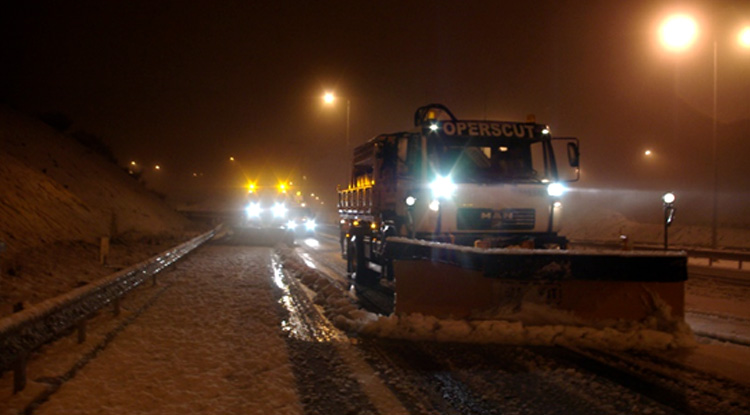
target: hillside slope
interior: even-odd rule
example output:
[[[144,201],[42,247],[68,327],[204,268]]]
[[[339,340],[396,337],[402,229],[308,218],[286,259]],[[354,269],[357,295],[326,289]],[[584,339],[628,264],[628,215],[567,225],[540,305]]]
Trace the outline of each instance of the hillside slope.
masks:
[[[111,236],[113,241],[111,262],[123,267],[153,254],[163,247],[185,238],[196,230],[188,221],[116,166],[69,137],[59,133],[40,121],[19,114],[0,106],[0,239],[5,245],[5,252],[0,253],[0,315],[5,314],[10,304],[21,302],[36,302],[112,272],[112,268],[91,267],[98,262],[98,246],[101,236]]]

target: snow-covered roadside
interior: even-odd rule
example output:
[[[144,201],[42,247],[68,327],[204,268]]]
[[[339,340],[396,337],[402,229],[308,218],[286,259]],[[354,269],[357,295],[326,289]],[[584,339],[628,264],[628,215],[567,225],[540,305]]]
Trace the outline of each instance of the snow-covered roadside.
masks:
[[[378,336],[413,340],[508,344],[519,345],[561,345],[619,350],[641,350],[690,348],[696,345],[690,328],[683,322],[670,320],[665,309],[658,310],[652,317],[641,323],[617,324],[605,327],[593,327],[570,324],[570,316],[533,304],[523,304],[521,310],[484,320],[451,320],[416,314],[404,315],[378,316],[357,307],[346,290],[331,281],[316,270],[309,267],[291,249],[279,248],[279,253],[287,269],[316,293],[315,302],[324,308],[329,319],[341,329],[367,336]],[[561,322],[557,324],[533,325],[523,321],[539,320],[540,315],[544,315],[544,320]]]
[[[183,232],[185,233],[142,234],[130,233],[121,236],[111,242],[108,258],[105,265],[100,263],[98,244],[84,241],[58,241],[42,246],[21,251],[12,258],[11,264],[0,277],[0,318],[10,315],[15,307],[29,308],[42,301],[61,295],[142,261],[179,244],[195,236],[198,232]]]
[[[241,413],[274,414],[301,414],[302,410],[296,391],[295,377],[291,369],[276,310],[276,302],[269,277],[272,273],[269,249],[209,245],[184,260],[169,275],[172,284],[152,307],[129,326],[102,352],[34,413],[43,414],[77,413],[177,414],[192,413],[215,414]]]

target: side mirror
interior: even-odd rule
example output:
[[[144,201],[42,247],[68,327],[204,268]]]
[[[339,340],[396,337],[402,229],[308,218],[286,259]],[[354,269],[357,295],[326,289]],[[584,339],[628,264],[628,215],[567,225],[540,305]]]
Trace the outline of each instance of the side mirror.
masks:
[[[580,156],[577,142],[569,142],[567,145],[567,153],[570,167],[579,168],[579,160]]]
[[[556,156],[556,162],[557,172],[559,180],[566,182],[573,182],[580,179],[580,163],[579,142],[577,138],[553,138],[552,141],[553,148]],[[567,166],[562,159],[567,155]]]

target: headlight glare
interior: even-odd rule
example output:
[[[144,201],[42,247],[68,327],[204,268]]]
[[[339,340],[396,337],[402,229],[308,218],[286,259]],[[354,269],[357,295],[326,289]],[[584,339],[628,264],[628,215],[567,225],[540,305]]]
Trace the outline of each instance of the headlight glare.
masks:
[[[566,190],[565,186],[559,183],[550,183],[547,188],[548,195],[550,196],[557,197],[562,196],[565,192]]]
[[[315,230],[316,226],[316,224],[314,220],[308,220],[305,224],[305,228],[306,230],[311,232]]]
[[[245,209],[248,217],[259,217],[261,213],[261,209],[260,204],[256,203],[250,203]]]
[[[282,218],[286,216],[287,210],[286,206],[282,203],[276,203],[272,206],[272,211],[274,218]]]
[[[432,191],[433,197],[437,199],[444,198],[450,198],[453,194],[456,188],[455,184],[449,176],[442,176],[438,175],[436,179],[430,184],[430,188]]]

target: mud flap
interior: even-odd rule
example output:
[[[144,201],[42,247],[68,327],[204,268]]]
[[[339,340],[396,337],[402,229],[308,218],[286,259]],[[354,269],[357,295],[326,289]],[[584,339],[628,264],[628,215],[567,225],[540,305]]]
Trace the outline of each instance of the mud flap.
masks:
[[[619,319],[640,320],[651,315],[658,309],[669,312],[673,318],[682,319],[684,315],[684,284],[687,278],[687,256],[683,253],[639,252],[583,252],[552,250],[513,250],[501,249],[481,250],[445,244],[417,243],[405,240],[388,240],[394,262],[396,295],[395,313],[419,313],[443,317],[463,318],[503,308],[519,306],[522,302],[535,302],[568,312],[587,321]]]

